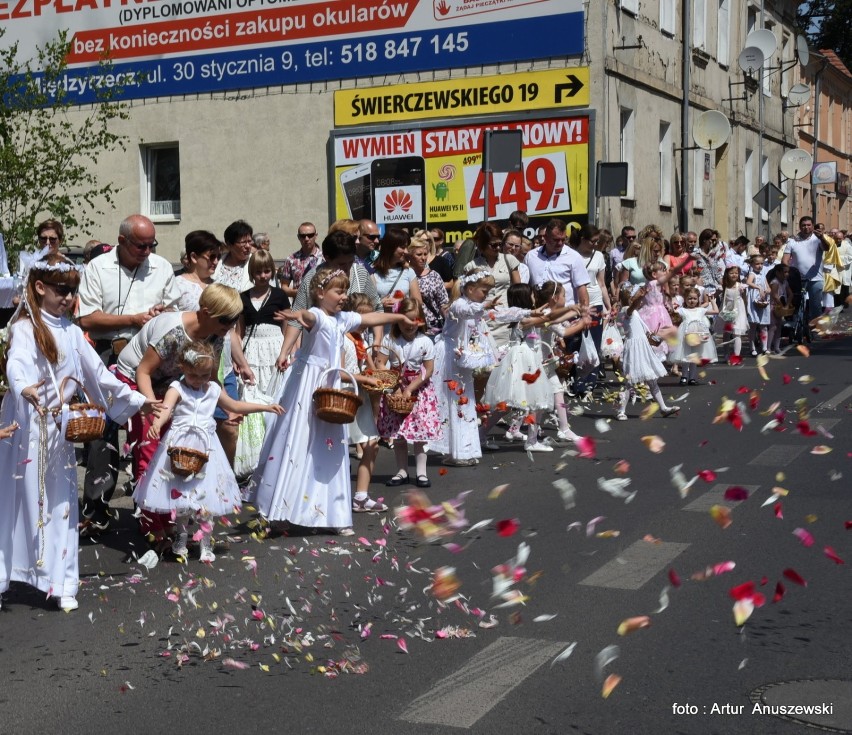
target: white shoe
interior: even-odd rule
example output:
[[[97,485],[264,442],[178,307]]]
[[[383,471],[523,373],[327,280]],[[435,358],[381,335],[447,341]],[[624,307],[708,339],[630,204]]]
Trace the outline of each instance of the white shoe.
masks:
[[[172,553],[177,556],[188,557],[188,532],[185,531],[178,534],[176,539],[172,545]]]
[[[212,538],[206,534],[202,536],[200,543],[200,554],[199,558],[201,562],[212,563],[216,559],[212,546]]]
[[[524,451],[531,452],[550,452],[554,451],[552,447],[547,445],[540,442],[536,442],[532,444],[525,444]]]
[[[508,430],[505,435],[507,441],[523,440],[527,439],[525,435],[518,431]]]
[[[623,413],[618,413],[616,416],[616,420],[621,421],[627,421],[628,419],[627,415],[626,414],[622,412]]]
[[[349,527],[344,527],[337,529],[337,534],[340,536],[353,536],[354,532],[353,528]]]
[[[556,436],[557,440],[562,442],[575,441],[581,437],[575,435],[571,435],[567,432],[559,431]]]
[[[753,349],[751,352],[752,357],[756,357],[758,354],[758,352],[757,351]]]
[[[76,610],[79,606],[77,601],[75,597],[63,596],[58,600],[58,605],[61,610],[65,612],[70,612]]]
[[[662,408],[660,412],[665,417],[678,413],[680,411],[680,407],[676,406],[670,407]]]
[[[482,444],[482,448],[491,451],[496,451],[500,449],[500,447],[494,440],[488,440]]]

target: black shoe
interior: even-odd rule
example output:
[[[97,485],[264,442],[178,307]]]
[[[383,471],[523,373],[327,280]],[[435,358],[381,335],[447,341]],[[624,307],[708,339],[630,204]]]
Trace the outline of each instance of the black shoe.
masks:
[[[431,487],[431,482],[427,476],[423,475],[419,475],[416,479],[416,486],[422,488],[426,488]]]
[[[693,386],[698,385],[700,385],[699,381],[696,379],[690,379],[688,382],[688,384]]]
[[[409,477],[407,473],[398,473],[389,480],[384,484],[389,487],[394,487],[399,486],[405,484],[409,482]]]
[[[685,377],[681,377],[679,381],[679,384],[682,385],[687,385],[688,381],[689,380]]]

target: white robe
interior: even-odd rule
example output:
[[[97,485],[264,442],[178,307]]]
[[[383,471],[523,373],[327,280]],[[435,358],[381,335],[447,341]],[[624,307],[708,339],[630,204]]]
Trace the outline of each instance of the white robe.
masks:
[[[110,417],[117,423],[122,424],[141,407],[145,400],[143,395],[132,390],[108,371],[79,328],[66,319],[53,317],[43,312],[42,317],[57,344],[60,356],[51,376],[49,363],[37,348],[30,319],[22,319],[11,325],[7,369],[8,389],[0,409],[0,425],[5,426],[16,420],[20,427],[13,437],[0,442],[0,560],[0,593],[8,589],[10,581],[25,582],[54,597],[75,597],[79,584],[78,547],[78,490],[74,444],[65,440],[54,416],[49,414],[45,422],[41,421],[33,406],[20,395],[25,388],[44,380],[39,390],[40,406],[59,407],[57,388],[65,377],[74,377],[88,389],[91,402],[105,406]],[[39,454],[40,428],[46,425],[46,435],[42,521],[43,527],[39,528],[40,511]],[[78,386],[70,379],[62,389],[66,404]]]

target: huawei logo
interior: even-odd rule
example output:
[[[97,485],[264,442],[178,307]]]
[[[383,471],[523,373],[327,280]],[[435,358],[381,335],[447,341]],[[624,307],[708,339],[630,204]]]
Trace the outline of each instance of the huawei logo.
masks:
[[[413,201],[410,195],[403,190],[399,189],[394,189],[384,198],[384,206],[386,211],[390,214],[399,212],[404,213],[408,212],[413,205]]]

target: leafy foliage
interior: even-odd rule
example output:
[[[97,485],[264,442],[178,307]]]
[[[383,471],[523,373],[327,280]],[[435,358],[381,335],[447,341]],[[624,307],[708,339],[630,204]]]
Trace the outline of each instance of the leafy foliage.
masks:
[[[817,49],[832,49],[848,68],[852,69],[852,0],[810,0],[801,4],[798,9],[798,23],[800,28],[808,37],[810,44]]]
[[[102,203],[111,204],[117,189],[113,183],[99,181],[97,165],[101,155],[125,146],[125,137],[110,130],[113,122],[127,117],[126,105],[119,101],[121,87],[100,87],[95,104],[80,106],[71,101],[65,89],[67,37],[65,32],[38,50],[35,59],[19,60],[18,44],[3,45],[4,29],[0,28],[0,186],[0,226],[12,264],[16,253],[33,244],[37,222],[49,216],[62,221],[67,233],[89,233],[96,222],[95,217],[103,215]],[[109,74],[109,62],[103,61],[91,74],[99,75]]]

